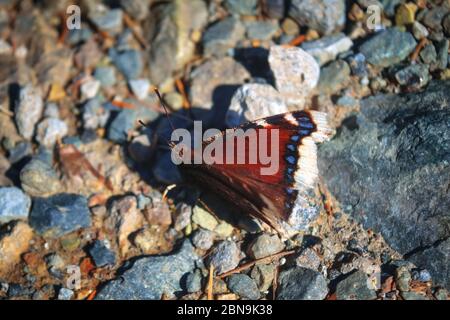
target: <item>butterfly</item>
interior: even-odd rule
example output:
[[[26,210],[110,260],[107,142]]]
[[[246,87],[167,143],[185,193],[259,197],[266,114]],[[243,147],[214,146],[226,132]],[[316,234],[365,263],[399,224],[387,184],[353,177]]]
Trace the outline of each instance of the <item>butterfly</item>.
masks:
[[[305,195],[314,188],[318,175],[316,143],[324,142],[332,136],[333,130],[328,126],[325,112],[312,111],[297,111],[271,116],[258,120],[248,122],[238,127],[218,132],[202,142],[199,150],[190,150],[190,145],[183,145],[171,142],[170,146],[176,157],[191,160],[179,163],[178,166],[185,180],[192,182],[204,190],[212,192],[243,213],[259,219],[278,232],[282,237],[287,238],[296,233],[308,224],[315,212],[308,212]],[[268,174],[264,170],[268,166],[260,162],[253,162],[249,161],[251,154],[256,152],[260,154],[261,149],[270,150],[272,146],[276,147],[276,152],[271,151],[271,156],[276,155],[277,170]],[[254,132],[257,138],[253,141],[245,140],[244,148],[238,150],[237,144],[232,145],[231,149],[226,149],[230,142],[230,133],[233,140],[237,138],[233,134],[238,131],[245,134],[251,130]],[[216,143],[215,152],[208,154],[216,159],[225,160],[228,154],[224,155],[227,150],[233,150],[231,161],[207,161],[199,163],[194,161],[195,156],[210,149]],[[242,152],[246,153],[244,161],[236,161]],[[224,154],[217,155],[218,151],[223,151]]]

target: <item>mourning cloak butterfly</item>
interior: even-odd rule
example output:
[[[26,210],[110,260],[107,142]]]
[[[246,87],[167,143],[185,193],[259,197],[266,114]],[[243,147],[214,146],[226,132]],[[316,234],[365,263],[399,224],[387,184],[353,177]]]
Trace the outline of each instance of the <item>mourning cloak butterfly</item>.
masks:
[[[323,142],[331,136],[332,131],[327,125],[326,114],[316,111],[298,111],[289,113],[272,116],[259,120],[246,123],[238,128],[230,129],[214,136],[202,145],[203,150],[218,139],[223,141],[225,151],[227,143],[226,132],[241,129],[245,132],[251,129],[258,131],[266,130],[271,137],[276,131],[277,143],[277,170],[272,174],[264,174],[261,170],[264,166],[260,163],[217,163],[207,164],[181,163],[179,167],[183,175],[203,188],[216,194],[240,209],[244,213],[260,219],[277,231],[284,237],[288,237],[297,230],[299,225],[304,224],[304,197],[305,191],[314,187],[318,173],[317,162],[316,143]],[[258,151],[264,146],[268,151],[273,143],[272,139],[258,139],[256,143],[245,143],[245,154]],[[191,156],[194,157],[194,151]]]

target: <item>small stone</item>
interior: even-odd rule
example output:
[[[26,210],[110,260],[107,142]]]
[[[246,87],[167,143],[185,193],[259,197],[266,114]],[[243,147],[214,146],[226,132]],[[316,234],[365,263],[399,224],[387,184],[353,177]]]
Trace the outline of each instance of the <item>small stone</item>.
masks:
[[[97,240],[93,243],[93,245],[89,247],[88,251],[90,255],[93,259],[96,266],[99,267],[103,267],[109,265],[114,265],[116,262],[116,256],[114,252],[110,249],[110,245],[108,241],[104,240],[103,241]]]
[[[129,85],[133,93],[139,100],[143,100],[148,97],[148,95],[150,87],[150,82],[146,79],[135,79],[129,81]]]
[[[20,89],[19,98],[15,105],[15,119],[19,133],[27,140],[31,140],[34,134],[34,129],[42,114],[44,107],[42,97],[40,91],[30,85],[28,85]]]
[[[17,143],[13,148],[8,150],[9,154],[8,158],[9,162],[13,164],[18,162],[27,157],[31,156],[33,152],[32,144],[30,142],[26,141],[22,141],[22,142]]]
[[[184,241],[179,251],[168,255],[143,257],[134,261],[133,266],[121,274],[121,276],[105,284],[99,291],[95,299],[100,300],[113,300],[120,299],[133,300],[152,299],[150,300],[161,299],[163,295],[169,298],[175,297],[175,294],[182,291],[180,284],[182,277],[195,269],[197,263],[200,263],[199,258],[195,253],[193,247],[189,241]]]
[[[66,94],[64,89],[60,84],[56,83],[51,85],[49,95],[48,93],[47,101],[50,102],[58,101],[66,97]]]
[[[128,132],[133,129],[136,123],[137,118],[138,114],[135,109],[123,109],[117,114],[111,122],[107,130],[107,136],[110,141],[121,144],[126,142],[128,138]]]
[[[172,110],[177,111],[181,109],[182,109],[184,100],[182,95],[176,92],[170,92],[164,95],[164,100],[166,103]]]
[[[149,10],[149,1],[147,0],[120,0],[119,3],[125,12],[129,14],[132,18],[137,20],[140,21],[144,19],[148,16]]]
[[[326,93],[333,93],[338,91],[345,86],[348,82],[350,78],[350,68],[346,62],[342,60],[337,60],[322,68],[318,88]]]
[[[374,300],[377,296],[375,291],[371,289],[370,290],[371,286],[369,286],[369,279],[365,273],[361,271],[356,271],[351,274],[337,284],[335,293],[338,300]]]
[[[191,272],[187,274],[186,279],[186,291],[190,293],[192,293],[197,292],[202,290],[202,274],[200,269],[197,269],[193,272]]]
[[[346,19],[346,8],[345,1],[341,0],[292,0],[289,9],[288,14],[302,26],[308,27],[316,30],[323,34],[330,34],[337,30],[341,29],[344,27]]]
[[[279,286],[277,296],[277,300],[322,300],[328,295],[328,289],[326,280],[321,273],[308,269],[299,267],[295,267],[288,270],[281,272],[279,278]]]
[[[94,78],[100,81],[101,86],[104,87],[110,87],[114,85],[116,83],[115,70],[113,67],[106,66],[104,67],[97,67],[94,72],[93,74]]]
[[[277,235],[272,235],[264,233],[256,238],[251,244],[249,249],[249,253],[252,258],[257,259],[263,258],[277,253],[282,251],[286,247]]]
[[[192,221],[204,229],[212,231],[217,227],[218,223],[217,219],[207,211],[201,207],[197,206],[193,207]]]
[[[422,23],[426,26],[433,30],[438,31],[442,31],[443,27],[442,26],[442,21],[449,11],[448,9],[442,8],[438,6],[437,6],[432,9],[427,11],[426,12],[422,20]]]
[[[75,29],[69,30],[68,34],[67,41],[70,45],[77,45],[81,43],[88,42],[91,38],[93,34],[93,33],[90,28],[87,27],[82,24],[82,28],[80,29]]]
[[[444,31],[447,37],[450,37],[450,14],[448,15],[447,15],[444,19],[442,23]]]
[[[420,269],[418,270],[413,270],[412,273],[412,279],[418,281],[425,282],[429,282],[433,280],[429,271],[425,269]]]
[[[228,49],[234,47],[238,41],[244,38],[245,28],[241,22],[237,18],[233,17],[228,17],[216,23],[211,26],[204,32],[202,41],[205,55],[210,56],[210,55],[219,56],[224,55]]]
[[[87,199],[80,195],[66,193],[62,193],[46,198],[33,198],[33,206],[29,218],[29,222],[32,228],[39,234],[45,237],[52,238],[57,238],[76,230],[89,227],[91,223],[90,211],[87,205]]]
[[[357,53],[357,54],[349,56],[346,60],[348,63],[351,69],[353,75],[355,75],[359,77],[364,77],[368,75],[366,64],[366,60],[365,56],[361,53]]]
[[[61,288],[59,291],[57,299],[60,300],[71,300],[74,296],[74,291],[70,289],[65,288]]]
[[[449,295],[447,290],[444,288],[437,288],[434,293],[434,297],[438,300],[447,300],[449,299]]]
[[[236,91],[231,101],[231,103],[226,115],[226,123],[228,127],[236,127],[246,122],[255,120],[274,115],[288,112],[288,108],[282,95],[270,85],[266,84],[244,84]]]
[[[260,41],[270,40],[278,32],[279,26],[277,21],[273,21],[267,20],[269,21],[250,21],[246,24],[247,34],[247,38],[251,40],[262,40]]]
[[[316,251],[311,248],[304,248],[299,255],[295,260],[296,266],[311,269],[317,271],[319,271],[320,263],[321,265],[321,260]]]
[[[395,22],[397,26],[409,25],[415,22],[415,14],[417,10],[417,6],[413,3],[404,3],[406,4],[401,4],[397,9],[395,17]]]
[[[130,235],[139,230],[142,226],[144,218],[137,206],[137,198],[131,195],[127,195],[113,201],[109,210],[109,216],[105,221],[105,225],[108,229],[117,234],[117,243],[122,257],[126,256],[132,245],[130,241]]]
[[[140,249],[143,254],[158,254],[161,252],[161,248],[167,240],[162,237],[161,232],[161,228],[157,226],[155,228],[153,227],[142,229],[133,234],[134,238],[133,242],[136,247]]]
[[[232,14],[245,15],[256,15],[256,11],[258,3],[258,0],[249,0],[245,1],[237,0],[225,0],[225,5]]]
[[[194,234],[192,238],[192,242],[195,247],[200,249],[203,250],[209,250],[212,246],[214,242],[214,233],[211,231],[203,229],[198,229],[198,230],[194,232]]]
[[[64,250],[68,252],[72,252],[76,250],[80,247],[81,241],[79,237],[76,233],[72,233],[62,237],[61,240],[61,245]]]
[[[229,241],[222,241],[214,248],[208,260],[209,264],[213,265],[215,270],[217,274],[221,274],[225,272],[229,271],[237,267],[241,259],[241,252],[235,242]]]
[[[31,200],[29,196],[22,192],[22,190],[16,187],[0,187],[0,224],[7,223],[13,220],[18,220],[27,219],[30,210],[31,204]]]
[[[60,114],[59,113],[59,108],[57,104],[55,103],[48,103],[45,105],[44,116],[44,117],[53,118],[59,118]]]
[[[210,110],[214,104],[219,108],[228,108],[229,102],[238,86],[244,83],[250,76],[249,72],[239,63],[230,57],[225,57],[220,59],[212,59],[197,67],[190,75],[191,80],[190,93],[190,100],[193,107]],[[221,90],[218,90],[219,87],[225,87]]]
[[[218,235],[223,238],[226,238],[231,236],[234,230],[234,229],[232,225],[226,222],[222,221],[222,223],[221,221],[214,230],[214,232]]]
[[[265,0],[263,4],[263,11],[269,18],[276,19],[278,20],[283,18],[285,16],[285,12],[286,6],[285,0]]]
[[[319,39],[314,41],[310,41],[302,43],[301,48],[314,57],[321,66],[331,61],[335,60],[337,56],[341,53],[348,51],[353,45],[353,41],[342,33],[332,35],[323,37]]]
[[[319,66],[313,57],[302,49],[294,47],[288,48],[281,46],[271,46],[269,54],[269,64],[274,76],[277,89],[284,97],[288,105],[292,104],[298,107],[303,106],[306,98],[318,83],[320,72]]]
[[[176,211],[177,215],[175,219],[174,228],[178,231],[180,231],[187,227],[191,222],[192,207],[184,203],[179,203],[181,204],[177,205]]]
[[[298,25],[294,20],[290,18],[285,18],[287,19],[284,19],[281,25],[281,27],[283,31],[286,35],[293,36],[299,35],[300,29]]]
[[[450,41],[447,39],[445,39],[436,44],[437,54],[437,66],[436,64],[437,69],[442,70],[446,69],[448,64],[449,56],[448,52],[449,50],[449,45]]]
[[[420,53],[420,58],[422,59],[423,63],[430,65],[436,62],[437,56],[436,50],[433,44],[431,43],[430,43],[423,48]]]
[[[83,105],[82,109],[82,113],[83,127],[85,130],[90,129],[94,130],[98,128],[103,128],[107,123],[110,116],[110,111],[105,108],[101,105],[99,100],[94,98],[89,100]]]
[[[395,274],[395,279],[397,288],[401,291],[409,291],[410,287],[410,283],[412,279],[411,274],[406,266],[402,266],[398,268],[397,267]]]
[[[123,11],[120,9],[112,9],[105,12],[95,12],[94,14],[90,14],[90,19],[96,26],[99,30],[110,33],[112,35],[117,35],[122,31],[123,27],[122,20],[123,22]]]
[[[336,102],[336,105],[343,107],[353,108],[358,106],[358,101],[354,98],[351,96],[347,95],[343,95],[338,98]]]
[[[64,138],[68,133],[68,128],[67,124],[63,121],[59,119],[55,118],[45,118],[37,125],[36,139],[41,145],[48,148],[52,148],[58,140]]]
[[[412,32],[414,36],[417,40],[420,40],[424,38],[428,37],[429,33],[426,27],[419,22],[417,21],[415,21],[412,26]]]
[[[83,82],[80,88],[80,91],[83,99],[90,99],[96,96],[100,88],[101,82],[93,78],[91,78],[84,82]]]
[[[360,47],[360,52],[364,54],[368,62],[376,66],[385,67],[398,63],[405,59],[415,48],[417,43],[412,35],[408,32],[403,32],[396,28],[391,28],[380,32],[373,37],[363,43]]]
[[[24,191],[28,194],[32,196],[41,196],[50,195],[59,192],[62,188],[61,183],[57,174],[50,164],[46,162],[39,159],[35,158],[25,165],[20,172],[20,176],[21,186]]]
[[[45,261],[47,265],[48,268],[54,268],[58,270],[62,270],[65,266],[65,262],[61,256],[56,253],[54,253],[45,257]]]
[[[150,160],[152,156],[154,151],[154,147],[151,141],[150,134],[144,134],[134,137],[130,144],[128,146],[128,150],[131,156],[135,161],[139,163],[143,163]]]
[[[234,274],[227,278],[228,289],[234,293],[238,295],[242,298],[253,300],[259,299],[260,295],[259,290],[256,284],[253,279],[248,276],[244,274]]]
[[[114,49],[110,49],[109,55],[115,65],[122,74],[128,79],[134,79],[138,78],[142,71],[144,67],[140,51],[134,50],[134,49],[122,51],[123,52],[118,52]]]
[[[421,64],[414,64],[416,65],[411,65],[395,73],[395,77],[399,84],[406,87],[411,88],[417,89],[422,87],[426,85],[429,81],[430,77],[427,65]]]
[[[8,231],[4,232],[0,238],[0,277],[6,277],[17,265],[20,261],[22,254],[26,252],[30,246],[30,242],[33,236],[33,232],[31,228],[26,223],[19,221],[18,223],[12,224]]]
[[[251,276],[254,280],[258,286],[260,291],[265,292],[272,286],[276,268],[275,265],[271,264],[263,265],[265,264],[256,264],[253,268],[251,272]]]

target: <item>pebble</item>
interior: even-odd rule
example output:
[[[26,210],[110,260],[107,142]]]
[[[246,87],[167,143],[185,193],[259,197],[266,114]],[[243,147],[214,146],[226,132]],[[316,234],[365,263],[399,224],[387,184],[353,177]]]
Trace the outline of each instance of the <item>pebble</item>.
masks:
[[[439,288],[435,290],[434,295],[437,300],[448,300],[449,298],[449,296],[448,291],[444,288]]]
[[[24,166],[20,172],[20,180],[22,189],[28,194],[32,196],[44,196],[53,194],[59,192],[62,188],[61,183],[57,174],[50,164],[37,158],[34,158]]]
[[[223,238],[227,238],[231,236],[234,230],[233,226],[230,224],[224,221],[221,221],[214,230],[215,233],[219,236]]]
[[[87,27],[82,25],[82,28],[69,30],[67,38],[67,42],[72,45],[77,45],[81,43],[86,42],[92,37],[93,33],[91,29]]]
[[[153,300],[160,299],[163,295],[169,298],[174,298],[176,293],[183,292],[179,282],[186,274],[194,270],[200,258],[195,253],[193,247],[188,240],[185,240],[179,251],[168,255],[143,257],[136,260],[131,268],[123,272],[120,277],[105,284],[99,291],[95,299],[100,300],[113,300],[117,299],[134,300],[150,299]]]
[[[221,274],[225,272],[229,271],[237,267],[242,257],[241,258],[242,253],[235,242],[229,241],[222,241],[214,248],[211,254],[208,258],[208,264],[213,265],[217,274]]]
[[[442,70],[443,70],[447,67],[449,58],[449,53],[448,55],[450,41],[447,39],[445,39],[436,44],[437,54],[437,69]]]
[[[412,32],[414,36],[417,40],[420,40],[424,38],[428,37],[429,33],[426,27],[419,22],[417,21],[415,21],[412,26]]]
[[[422,59],[423,63],[430,65],[434,64],[436,62],[437,56],[436,50],[433,44],[431,43],[430,43],[423,48],[420,53],[420,58]]]
[[[319,271],[320,263],[321,265],[321,260],[319,256],[316,251],[311,248],[308,247],[301,251],[297,258],[296,256],[295,262],[298,267],[301,267],[311,269],[317,271]]]
[[[108,241],[106,240],[100,241],[102,240],[97,240],[89,247],[88,251],[94,262],[97,267],[103,267],[109,265],[114,265],[116,262],[116,256],[114,252],[110,249],[110,245]]]
[[[429,83],[430,77],[427,65],[421,64],[415,64],[402,69],[395,73],[395,77],[398,83],[403,86],[416,89],[420,88]]]
[[[31,143],[27,141],[23,141],[18,143],[14,146],[14,147],[8,150],[9,156],[8,154],[8,158],[9,162],[13,164],[18,162],[31,155],[32,155],[33,152]]]
[[[214,105],[219,108],[228,108],[231,99],[237,87],[245,82],[250,76],[249,72],[239,63],[230,57],[226,57],[218,59],[211,59],[198,67],[190,74],[191,85],[189,95],[192,107],[209,110]]]
[[[54,118],[59,118],[60,116],[59,112],[59,108],[57,104],[52,102],[45,104],[44,114],[43,112],[43,116],[45,117]]]
[[[90,211],[87,205],[87,199],[80,195],[66,193],[62,193],[46,198],[33,198],[33,207],[30,214],[29,219],[30,226],[39,234],[45,237],[52,238],[57,238],[76,230],[89,227],[91,223]]]
[[[58,140],[64,138],[68,133],[68,128],[67,124],[63,121],[59,119],[55,118],[45,118],[38,124],[36,134],[36,139],[39,144],[43,146],[48,148],[52,148]]]
[[[154,147],[151,140],[150,133],[145,133],[147,134],[142,134],[133,138],[132,142],[128,146],[128,151],[130,155],[136,162],[140,163],[144,163],[150,160],[154,152]]]
[[[444,19],[442,23],[443,27],[444,30],[447,37],[450,37],[450,15],[447,15]]]
[[[75,294],[73,290],[65,288],[61,288],[58,293],[58,295],[57,299],[60,300],[71,300],[74,296]]]
[[[218,223],[217,219],[211,214],[200,206],[195,206],[193,209],[192,217],[192,221],[204,229],[212,231],[217,227]]]
[[[80,87],[80,91],[83,99],[90,99],[96,96],[99,90],[101,85],[100,81],[93,78],[89,78],[88,80],[83,82]]]
[[[368,282],[369,278],[364,272],[360,271],[355,271],[349,275],[344,279],[337,284],[335,293],[338,300],[374,300],[377,296],[375,291],[370,288]]]
[[[262,40],[260,41],[270,40],[277,32],[279,28],[278,22],[276,21],[266,20],[268,21],[250,21],[245,24],[247,32],[247,38],[253,40]]]
[[[287,19],[284,19],[281,25],[281,27],[284,33],[289,36],[295,36],[299,34],[300,30],[299,26],[298,25],[294,20],[290,18],[285,18]]]
[[[354,98],[352,96],[346,95],[342,95],[344,96],[340,96],[336,101],[336,105],[343,107],[345,107],[352,108],[357,106],[358,105],[358,101]]]
[[[401,266],[396,269],[395,274],[395,279],[396,287],[401,291],[409,291],[410,287],[410,283],[412,279],[411,273],[410,273],[409,269],[405,266]]]
[[[328,295],[328,289],[326,280],[323,275],[313,270],[299,267],[294,267],[280,273],[279,280],[279,286],[277,294],[277,300],[322,300]]]
[[[31,240],[33,236],[33,230],[25,222],[19,221],[19,222],[8,225],[8,229],[4,230],[0,239],[0,278],[6,277],[13,269],[18,267],[16,265],[20,262],[22,254],[26,252],[29,248]]]
[[[278,236],[279,235],[272,235],[265,233],[258,236],[251,244],[249,248],[249,255],[254,259],[258,259],[266,257],[275,254],[284,250],[285,246]]]
[[[408,32],[401,31],[397,28],[390,28],[380,32],[373,37],[363,43],[360,47],[360,52],[364,54],[368,62],[376,66],[383,67],[387,67],[402,61],[415,49],[417,43],[412,35]]]
[[[236,127],[246,122],[251,121],[278,114],[288,112],[288,108],[284,100],[284,97],[274,88],[270,85],[266,84],[258,84],[244,84],[236,91],[231,100],[231,103],[226,115],[226,125],[231,128]]]
[[[178,231],[180,231],[187,227],[191,222],[192,207],[191,206],[184,203],[179,203],[176,208],[176,212],[177,214],[175,219],[174,228]]]
[[[165,102],[172,110],[177,111],[181,109],[182,109],[184,100],[182,95],[176,92],[170,92],[164,95],[164,100]]]
[[[228,49],[234,47],[238,41],[244,38],[245,32],[245,28],[243,24],[237,18],[233,17],[228,17],[218,22],[207,28],[203,35],[202,43],[203,43],[204,54],[207,56],[220,56],[225,55]]]
[[[228,10],[233,14],[242,15],[256,15],[257,6],[258,4],[258,0],[248,0],[244,1],[236,0],[225,0],[225,5]]]
[[[26,139],[29,140],[33,137],[35,126],[39,120],[43,112],[44,106],[41,94],[39,90],[35,88],[30,85],[26,85],[20,89],[18,102],[16,102],[14,111],[15,115],[15,119],[19,133]]]
[[[258,286],[260,291],[263,292],[267,291],[272,285],[275,274],[275,272],[276,266],[272,264],[256,264],[253,268],[251,272],[251,276],[254,280]]]
[[[171,152],[158,152],[156,158],[153,168],[152,172],[154,176],[158,181],[167,185],[179,183],[183,179],[176,165],[172,162],[171,157]]]
[[[187,292],[192,293],[197,292],[202,290],[202,274],[200,269],[196,269],[196,270],[187,274],[185,282],[186,282],[186,290]]]
[[[411,276],[412,274],[412,279],[415,280],[423,282],[429,282],[433,280],[429,271],[425,269],[421,269],[417,270],[418,269],[414,270],[413,269]]]
[[[337,60],[322,68],[320,79],[318,87],[322,92],[329,93],[333,93],[338,91],[345,86],[348,82],[350,78],[350,73],[351,73],[349,65],[343,60]]]
[[[424,16],[422,20],[422,23],[426,26],[433,30],[438,31],[442,31],[443,27],[442,26],[442,22],[444,18],[449,12],[449,10],[438,6],[437,6],[432,9],[427,11]]]
[[[99,81],[102,87],[110,87],[115,85],[116,81],[115,73],[115,69],[113,67],[107,66],[103,66],[105,67],[97,67],[93,73],[93,77]]]
[[[344,27],[346,21],[345,0],[292,0],[290,4],[288,14],[302,26],[308,27],[316,30],[323,34],[330,34]]]
[[[405,3],[398,6],[395,17],[395,23],[397,26],[410,25],[414,23],[415,19],[415,15],[418,8],[417,7],[414,3]]]
[[[139,100],[143,100],[148,97],[148,95],[150,87],[150,83],[148,79],[134,79],[129,81],[129,85],[133,93]]]
[[[31,204],[31,200],[29,196],[25,194],[22,190],[16,187],[0,187],[0,224],[7,223],[13,220],[27,219],[30,210]]]
[[[110,111],[102,106],[98,99],[94,98],[89,100],[83,105],[82,109],[82,113],[83,127],[85,130],[90,129],[94,130],[98,128],[103,128],[107,123],[110,116]]]
[[[314,41],[310,41],[302,43],[301,48],[314,57],[321,66],[331,61],[335,60],[338,55],[349,50],[353,45],[353,41],[343,33],[338,33],[328,36],[326,36]]]
[[[229,290],[242,298],[246,299],[255,300],[259,299],[260,295],[259,290],[254,280],[250,277],[244,274],[233,274],[227,278],[227,282]]]
[[[128,139],[128,132],[134,128],[138,115],[136,109],[123,109],[117,113],[117,114],[113,119],[110,124],[107,130],[107,137],[109,140],[120,144],[126,142]]]
[[[319,80],[320,68],[315,59],[310,54],[299,48],[294,47],[288,48],[281,46],[271,46],[269,53],[269,64],[274,76],[277,89],[284,97],[288,105],[295,105],[302,108],[306,98],[316,86]]]
[[[113,9],[109,10],[106,10],[106,12],[95,12],[89,15],[90,19],[95,25],[98,29],[102,31],[107,32],[112,35],[117,35],[122,31],[123,27],[123,11],[120,9]]]
[[[265,0],[263,4],[263,12],[269,17],[273,19],[281,19],[285,16],[285,12],[286,6],[285,0]]]
[[[212,246],[214,242],[214,233],[211,231],[203,229],[199,229],[194,232],[194,233],[192,237],[192,242],[195,247],[202,250],[209,250]]]
[[[366,64],[366,60],[365,56],[361,53],[357,53],[346,58],[346,60],[350,67],[353,75],[355,75],[359,77],[366,77],[368,73],[367,70]]]
[[[109,55],[112,60],[114,64],[118,69],[128,80],[133,79],[137,79],[140,75],[144,67],[141,52],[137,50],[131,49],[118,52],[114,49],[110,49]]]

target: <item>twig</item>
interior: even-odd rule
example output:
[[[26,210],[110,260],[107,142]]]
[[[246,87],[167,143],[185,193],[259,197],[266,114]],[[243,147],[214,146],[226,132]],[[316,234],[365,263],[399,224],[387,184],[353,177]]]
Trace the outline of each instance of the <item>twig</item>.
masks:
[[[207,291],[207,300],[213,300],[213,287],[214,271],[214,267],[211,263],[209,270],[209,275]]]
[[[289,250],[291,251],[286,251],[278,253],[265,257],[248,262],[234,269],[227,272],[223,273],[218,276],[220,278],[224,278],[232,274],[239,273],[249,268],[258,263],[270,263],[278,259],[295,253],[295,250]]]
[[[6,115],[10,117],[13,117],[14,115],[14,113],[9,110],[8,110],[4,108],[2,107],[4,106],[0,106],[0,112],[5,114]]]
[[[146,41],[145,40],[137,29],[136,26],[135,22],[126,14],[124,14],[123,17],[125,23],[128,28],[130,28],[134,36],[143,49],[146,49],[147,47]]]
[[[427,38],[423,38],[416,47],[414,51],[413,52],[410,57],[412,62],[414,62],[418,57],[421,51],[425,46],[428,42]]]
[[[274,301],[276,297],[276,293],[278,285],[278,279],[279,269],[279,265],[277,265],[274,270],[274,276],[272,284],[272,298]]]
[[[188,109],[191,107],[188,97],[186,93],[184,85],[181,79],[177,79],[174,81],[178,91],[179,91],[183,98],[183,108]]]

